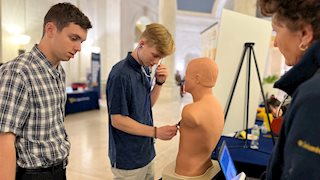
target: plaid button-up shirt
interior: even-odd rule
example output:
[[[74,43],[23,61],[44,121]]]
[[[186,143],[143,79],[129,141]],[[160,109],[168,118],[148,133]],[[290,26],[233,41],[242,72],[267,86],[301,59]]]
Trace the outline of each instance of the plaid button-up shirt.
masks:
[[[66,98],[65,85],[65,72],[60,64],[57,68],[53,67],[36,45],[29,53],[22,54],[12,61],[6,63],[0,67],[0,132],[13,132],[16,136],[17,164],[21,167],[25,168],[46,167],[66,159],[69,153],[70,145],[63,123],[64,119]]]

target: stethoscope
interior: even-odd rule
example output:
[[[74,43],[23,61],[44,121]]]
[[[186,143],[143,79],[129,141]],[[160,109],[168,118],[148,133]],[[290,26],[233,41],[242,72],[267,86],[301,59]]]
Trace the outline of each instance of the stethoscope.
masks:
[[[137,58],[139,63],[141,67],[141,71],[142,71],[146,78],[149,83],[150,90],[148,94],[148,97],[151,98],[151,94],[152,88],[153,83],[156,77],[156,73],[151,77],[152,72],[152,68],[149,68],[148,66],[150,74],[147,73],[145,69],[145,67],[144,67],[139,55],[140,51],[140,48],[144,47],[142,46],[144,45],[140,45],[137,50]],[[146,104],[146,109],[149,109],[149,106],[151,106],[149,103],[149,102],[144,103]],[[161,59],[158,64],[157,64],[155,69],[157,69],[160,64],[162,63],[162,59]],[[151,113],[150,115],[149,113],[150,117],[152,117]],[[153,118],[152,120],[152,125],[153,123]],[[150,102],[151,104],[151,100],[150,98]],[[149,100],[147,99],[146,99],[147,101]]]
[[[153,73],[155,74],[151,77],[152,72],[152,68],[148,67],[149,69],[150,74],[147,73],[145,69],[145,67],[144,67],[139,55],[140,51],[140,48],[144,47],[142,46],[144,45],[140,45],[137,50],[137,58],[139,62],[141,69],[141,70],[145,76],[147,80],[149,83],[150,91],[151,91],[153,83],[154,82],[156,77],[156,73]],[[162,63],[162,59],[160,59],[160,60],[156,66],[155,70],[156,69],[157,69],[160,64]]]

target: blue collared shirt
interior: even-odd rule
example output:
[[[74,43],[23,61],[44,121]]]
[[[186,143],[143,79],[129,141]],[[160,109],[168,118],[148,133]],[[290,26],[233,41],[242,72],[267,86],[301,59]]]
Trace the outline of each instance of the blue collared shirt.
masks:
[[[109,156],[112,167],[129,170],[143,167],[152,161],[155,156],[154,143],[153,138],[133,135],[129,134],[115,128],[111,124],[111,115],[119,114],[125,116],[127,116],[142,124],[153,126],[153,120],[151,107],[150,90],[151,90],[150,83],[150,77],[147,77],[143,72],[139,63],[128,53],[127,57],[113,66],[108,78],[106,90],[107,102],[109,117]],[[148,69],[146,69],[148,75],[149,74]]]

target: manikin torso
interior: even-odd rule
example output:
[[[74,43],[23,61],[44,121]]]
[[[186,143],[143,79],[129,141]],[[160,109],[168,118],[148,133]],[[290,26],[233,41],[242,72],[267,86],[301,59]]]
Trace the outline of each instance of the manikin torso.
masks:
[[[182,113],[182,119],[180,125],[180,136],[179,149],[176,161],[175,173],[179,175],[188,176],[198,176],[204,174],[208,168],[212,167],[211,154],[215,147],[222,133],[224,122],[224,118],[223,111],[219,103],[212,93],[212,87],[215,83],[218,70],[215,63],[212,64],[212,60],[205,59],[200,59],[198,59],[191,64],[189,64],[186,75],[186,91],[192,94],[194,102],[184,107]],[[213,66],[210,70],[216,71],[214,74],[214,82],[211,86],[204,85],[201,81],[205,81],[201,77],[199,83],[187,81],[196,73],[191,70],[196,68],[206,74],[207,72],[207,68],[202,69],[203,65]],[[199,60],[203,60],[201,64]]]

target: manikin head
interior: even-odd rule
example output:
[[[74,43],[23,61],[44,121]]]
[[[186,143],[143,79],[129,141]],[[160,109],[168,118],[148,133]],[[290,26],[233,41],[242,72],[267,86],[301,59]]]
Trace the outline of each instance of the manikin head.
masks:
[[[214,87],[217,79],[218,73],[218,67],[216,63],[212,60],[204,57],[205,58],[200,58],[194,59],[190,61],[187,67],[185,78],[185,91],[191,93],[198,90],[200,88],[210,88]]]

